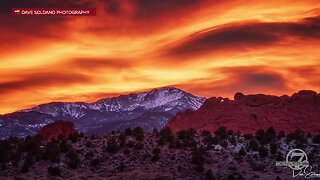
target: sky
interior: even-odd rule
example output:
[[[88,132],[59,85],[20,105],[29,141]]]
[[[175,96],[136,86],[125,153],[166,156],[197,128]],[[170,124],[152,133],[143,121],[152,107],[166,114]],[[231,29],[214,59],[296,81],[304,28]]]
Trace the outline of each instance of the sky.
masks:
[[[291,94],[302,89],[320,90],[320,0],[312,0],[190,0],[82,0],[78,1],[68,0],[32,0],[28,1],[14,0],[2,0],[0,7],[0,115],[51,101],[77,101],[92,102],[102,98],[143,91],[166,86],[173,86],[189,92],[195,95],[207,97],[218,96],[233,98],[234,92],[272,94],[276,95]],[[9,9],[14,7],[92,7],[97,9],[97,16],[78,17],[70,16],[48,17],[12,17]]]

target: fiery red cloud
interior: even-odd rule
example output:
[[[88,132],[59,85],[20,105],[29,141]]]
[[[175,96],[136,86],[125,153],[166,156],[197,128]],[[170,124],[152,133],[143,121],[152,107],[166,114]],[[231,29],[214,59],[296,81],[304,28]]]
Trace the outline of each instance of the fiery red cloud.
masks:
[[[165,86],[176,86],[200,96],[226,96],[232,98],[234,93],[239,91],[250,93],[290,94],[300,89],[312,89],[320,92],[319,70],[320,62],[320,2],[316,0],[277,1],[213,0],[202,1],[196,0],[174,0],[170,1],[148,0],[112,0],[108,1],[98,0],[65,1],[53,0],[37,0],[21,2],[17,0],[4,0],[0,6],[0,113],[5,113],[51,101],[94,101],[100,98]],[[92,7],[97,8],[97,17],[12,17],[10,11],[14,7]]]

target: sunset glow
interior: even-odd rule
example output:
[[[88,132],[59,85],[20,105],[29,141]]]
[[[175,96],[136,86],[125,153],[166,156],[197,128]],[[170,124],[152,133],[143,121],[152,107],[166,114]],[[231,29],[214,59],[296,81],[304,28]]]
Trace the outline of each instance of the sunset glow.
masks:
[[[271,0],[267,1],[221,0],[177,0],[173,1],[147,0],[127,0],[91,1],[83,0],[76,3],[72,1],[54,1],[44,0],[29,4],[19,4],[19,0],[10,0],[8,7],[0,7],[0,115],[39,104],[54,101],[80,101],[91,102],[104,98],[166,86],[175,86],[196,95],[207,97],[220,96],[232,98],[235,92],[251,93],[290,94],[301,89],[310,89],[320,92],[320,0]],[[97,9],[97,16],[79,17],[12,17],[8,9],[14,7],[60,7],[62,4],[69,7],[92,7]]]

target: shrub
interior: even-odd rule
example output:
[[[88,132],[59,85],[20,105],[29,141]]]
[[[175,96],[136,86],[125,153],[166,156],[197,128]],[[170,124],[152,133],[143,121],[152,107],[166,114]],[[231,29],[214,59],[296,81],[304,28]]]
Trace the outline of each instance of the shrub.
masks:
[[[75,168],[79,167],[80,163],[80,160],[77,153],[75,152],[77,151],[71,150],[70,150],[67,155],[67,156],[69,159],[68,166],[73,169],[77,169]]]
[[[163,145],[167,143],[168,142],[173,141],[171,140],[175,137],[174,136],[170,128],[168,127],[164,127],[166,128],[161,129],[159,136],[158,143],[159,145]]]
[[[196,167],[196,171],[199,172],[203,172],[204,171],[204,167],[203,164],[197,164]]]
[[[314,135],[313,142],[313,143],[320,144],[320,134],[319,134],[315,136]]]
[[[123,133],[122,133],[119,135],[120,147],[125,147],[126,143],[126,135]]]
[[[215,180],[215,178],[211,170],[210,169],[206,171],[205,175],[205,179],[208,180]]]
[[[126,146],[130,148],[133,148],[135,146],[135,142],[131,140],[129,140]]]
[[[236,140],[235,136],[232,135],[229,139],[229,141],[232,145],[236,145]]]
[[[158,137],[159,136],[159,132],[158,129],[154,128],[152,132],[152,135]]]
[[[31,137],[29,136],[25,139],[24,144],[24,151],[34,153],[32,154],[37,154],[38,150],[39,151],[41,143],[41,137],[39,136]]]
[[[68,163],[68,167],[72,168],[73,169],[77,169],[79,167],[80,161],[77,159],[70,159]]]
[[[204,135],[206,136],[202,136],[203,138],[203,142],[208,143],[212,143],[212,139],[213,137],[211,133],[209,134]]]
[[[265,136],[266,136],[265,139],[266,137],[266,142],[269,143],[275,139],[276,139],[276,132],[272,126],[271,127],[267,129]]]
[[[23,165],[22,170],[23,173],[27,173],[28,172],[30,167],[31,167],[34,162],[34,158],[32,154],[30,153],[28,153],[26,157]]]
[[[0,146],[0,162],[6,162],[6,160],[8,156],[7,153],[8,155],[8,151],[4,148]]]
[[[107,141],[107,144],[106,151],[110,153],[116,153],[119,149],[118,143],[116,142],[115,138],[111,138],[111,139]]]
[[[132,134],[132,130],[129,128],[128,127],[125,131],[125,135],[127,136],[131,136]]]
[[[210,140],[204,140],[204,144],[205,144],[207,149],[212,149],[212,142],[211,139],[213,138],[210,138]]]
[[[229,135],[233,135],[235,133],[231,130],[228,130],[227,133]]]
[[[194,139],[195,134],[195,130],[191,128],[187,132],[186,130],[182,130],[177,133],[178,139],[176,143],[178,143],[177,146],[178,148],[183,147],[189,147],[193,148],[196,147],[197,144]],[[209,136],[207,136],[204,141],[208,141],[207,143],[211,143],[209,141],[211,141]],[[182,142],[181,145],[180,147],[180,142]],[[171,138],[174,139],[174,136]]]
[[[192,153],[192,163],[198,165],[203,165],[204,163],[204,159],[203,154],[204,156],[204,151],[201,149],[195,149]]]
[[[169,138],[169,137],[173,136],[172,130],[168,127],[163,128],[160,132],[160,136]]]
[[[228,135],[226,127],[222,126],[223,127],[219,127],[214,133],[224,139],[227,138]]]
[[[187,139],[188,139],[187,135],[187,131],[185,130],[181,130],[177,132],[177,135],[178,139],[182,140]]]
[[[126,166],[122,163],[116,168],[118,172],[123,172],[125,170]]]
[[[8,168],[7,167],[6,163],[3,162],[1,166],[1,170],[4,171]]]
[[[176,148],[176,138],[173,136],[170,140],[169,144],[169,148]]]
[[[136,127],[133,131],[133,135],[135,136],[136,140],[141,141],[144,139],[144,132],[143,128],[139,127]]]
[[[135,149],[138,150],[142,150],[144,148],[144,144],[139,142],[137,144],[136,142]]]
[[[73,133],[69,135],[68,139],[71,140],[72,143],[75,143],[79,140],[80,136],[78,133]]]
[[[197,131],[193,128],[190,128],[187,133],[189,134],[187,135],[191,138],[193,138],[195,136],[196,132]]]
[[[92,142],[91,141],[87,141],[85,144],[86,147],[88,148],[92,147]]]
[[[273,143],[270,143],[270,152],[273,156],[274,155],[277,153],[278,148],[277,144]]]
[[[22,151],[18,150],[14,153],[13,153],[11,158],[13,166],[16,167],[20,166],[19,165],[19,163],[21,159],[21,152]]]
[[[220,143],[220,140],[218,136],[214,136],[211,140],[211,143],[216,145]]]
[[[160,159],[160,155],[158,154],[153,154],[152,158],[151,159],[152,162],[155,162],[159,160]]]
[[[266,150],[263,146],[260,146],[259,151],[259,156],[263,158],[267,156],[268,154],[267,148]]]
[[[130,154],[130,150],[126,148],[127,149],[124,149],[123,153],[126,154]]]
[[[264,143],[266,136],[265,138],[266,134],[265,136],[265,131],[261,129],[257,130],[257,131],[255,135],[256,138],[259,142]]]
[[[156,149],[155,147],[152,153],[154,155],[152,156],[151,161],[154,162],[158,161],[160,158],[160,152],[161,152],[160,148],[156,147]]]
[[[287,137],[287,141],[290,142],[294,140],[296,141],[296,143],[300,144],[304,144],[306,141],[306,139],[303,131],[299,130],[297,130],[293,132],[288,134]]]
[[[61,175],[61,171],[59,167],[56,167],[50,166],[47,170],[50,175],[53,176],[60,176]]]
[[[203,132],[202,130],[201,136],[205,137],[210,136],[211,136],[211,135],[210,131],[206,130],[204,130]]]
[[[90,138],[92,140],[96,139],[96,135],[94,134],[92,134]]]
[[[246,154],[246,152],[244,148],[242,147],[240,151],[237,153],[241,156],[245,156]]]
[[[194,137],[196,133],[195,129],[191,128],[187,131],[186,130],[182,130],[177,133],[178,138],[181,140],[189,140],[194,138],[192,137]]]
[[[234,175],[230,174],[228,177],[228,180],[235,180],[235,179]]]
[[[228,142],[224,140],[220,142],[220,144],[223,148],[227,148],[228,146]]]
[[[85,155],[85,159],[88,159],[86,160],[91,159],[94,157],[94,153],[91,151],[87,152]]]
[[[278,139],[285,137],[285,135],[284,131],[281,130],[281,132],[280,130],[277,136],[277,138],[280,138]]]
[[[244,134],[244,138],[248,140],[251,140],[254,136],[251,134]]]
[[[67,153],[67,157],[70,159],[77,159],[78,157],[78,155],[75,150],[71,150]]]
[[[249,149],[251,149],[253,151],[258,151],[259,150],[259,146],[258,142],[254,139],[252,139],[249,143]]]
[[[152,153],[155,154],[160,154],[161,151],[160,148],[156,147],[156,149],[155,147]]]
[[[265,170],[266,167],[264,165],[260,164],[253,164],[252,166],[252,170],[255,171],[260,171],[260,172]]]
[[[61,159],[59,158],[60,156],[60,149],[58,144],[57,141],[52,141],[46,145],[46,149],[43,156],[44,159],[48,159],[52,162],[57,162]]]
[[[179,140],[177,140],[176,143],[176,148],[181,149],[183,146],[181,141]]]
[[[62,140],[59,146],[60,151],[64,153],[67,153],[71,148],[71,147],[66,140]]]
[[[98,158],[94,158],[96,159],[91,160],[90,165],[91,163],[91,166],[95,167],[99,165],[100,161]]]

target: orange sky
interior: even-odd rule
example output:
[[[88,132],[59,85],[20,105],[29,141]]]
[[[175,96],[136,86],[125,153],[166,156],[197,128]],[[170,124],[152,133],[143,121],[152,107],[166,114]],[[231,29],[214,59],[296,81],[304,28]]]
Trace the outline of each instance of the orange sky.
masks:
[[[33,0],[22,3],[18,0],[4,0],[0,8],[0,114],[6,113],[44,103],[54,101],[93,101],[102,98],[164,86],[175,86],[196,95],[208,97],[215,96],[223,96],[232,98],[235,92],[251,93],[290,94],[301,89],[311,89],[320,92],[320,0],[266,0],[179,0],[162,1],[156,0],[84,0],[75,2],[71,0],[64,1],[54,0]],[[10,7],[96,7],[98,16],[93,17],[11,17],[9,11]]]

